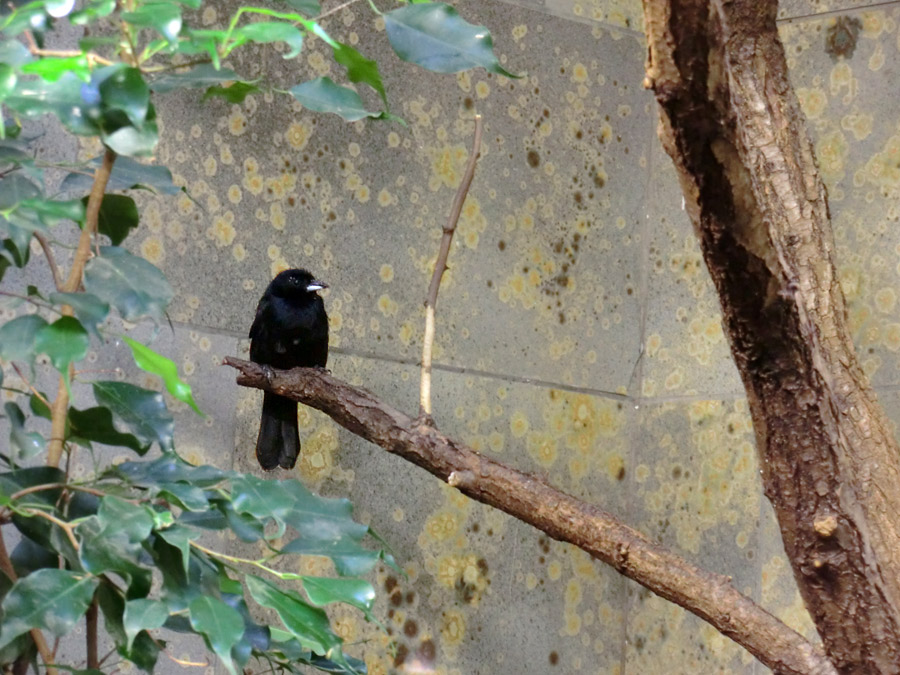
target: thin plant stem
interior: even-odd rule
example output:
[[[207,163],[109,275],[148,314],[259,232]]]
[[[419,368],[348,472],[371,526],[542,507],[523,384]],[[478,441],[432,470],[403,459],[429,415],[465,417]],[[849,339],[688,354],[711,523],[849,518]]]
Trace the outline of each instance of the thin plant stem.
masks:
[[[447,267],[447,261],[454,232],[474,174],[476,164],[479,154],[483,129],[483,118],[479,113],[474,116],[475,128],[472,149],[444,228],[439,251],[426,300],[426,320],[423,344],[420,391],[420,418],[431,423],[432,408],[431,403],[431,386],[432,354],[435,329],[435,307],[442,277]]]

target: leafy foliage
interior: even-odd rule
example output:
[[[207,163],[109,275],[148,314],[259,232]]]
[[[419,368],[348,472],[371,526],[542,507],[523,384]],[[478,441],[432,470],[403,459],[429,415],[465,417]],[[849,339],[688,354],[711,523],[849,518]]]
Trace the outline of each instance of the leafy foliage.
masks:
[[[284,0],[279,10],[241,5],[223,27],[192,26],[203,0],[37,0],[3,7],[0,23],[0,282],[9,269],[29,266],[34,244],[51,251],[62,227],[81,240],[67,281],[53,268],[53,287],[0,290],[5,307],[29,309],[0,325],[0,365],[14,367],[20,378],[14,387],[0,375],[0,385],[9,395],[2,412],[10,440],[0,458],[0,536],[15,528],[18,544],[9,556],[0,549],[0,665],[34,658],[33,630],[63,636],[93,608],[98,611],[120,657],[151,673],[166,645],[152,632],[162,629],[196,633],[230,673],[237,674],[254,657],[284,672],[300,672],[305,665],[328,672],[365,673],[365,663],[346,655],[324,609],[335,602],[349,605],[373,622],[374,587],[363,578],[379,561],[394,564],[368,527],[353,521],[350,501],[317,497],[296,480],[274,481],[186,462],[176,454],[174,424],[164,394],[122,381],[94,379],[75,369],[96,343],[119,337],[130,347],[136,367],[159,377],[167,393],[202,414],[173,360],[127,335],[112,334],[110,317],[163,324],[173,290],[159,268],[125,248],[130,234],[140,225],[139,209],[129,190],[149,190],[168,197],[182,192],[167,168],[136,159],[153,153],[159,137],[154,100],[176,90],[200,90],[202,98],[237,103],[262,90],[293,97],[311,111],[337,114],[347,120],[400,120],[390,113],[379,64],[331,37],[316,17],[323,11],[317,0]],[[494,56],[489,31],[466,22],[448,5],[418,1],[383,14],[389,40],[400,58],[440,73],[478,66],[512,78]],[[281,91],[222,66],[223,59],[250,44],[275,46],[286,60],[297,58],[310,40],[325,42],[345,74],[346,84],[319,77]],[[32,157],[27,143],[17,139],[21,120],[53,114],[68,133],[99,138],[105,153],[84,163],[55,165]],[[98,445],[117,447],[140,459],[96,469],[78,480],[58,468],[61,456]],[[88,28],[76,51],[57,50],[45,44],[54,21]],[[299,555],[322,556],[332,561],[338,577],[317,577],[280,570],[299,567],[281,562]],[[259,559],[239,559],[220,550],[224,532],[268,551]],[[62,385],[52,400],[33,385],[42,363],[56,370]],[[246,598],[278,615],[281,626],[259,625]],[[69,402],[74,390],[94,399],[82,410]],[[55,170],[58,192],[47,194],[44,172]],[[99,673],[100,664],[89,664],[80,672]],[[54,266],[51,254],[40,259]]]

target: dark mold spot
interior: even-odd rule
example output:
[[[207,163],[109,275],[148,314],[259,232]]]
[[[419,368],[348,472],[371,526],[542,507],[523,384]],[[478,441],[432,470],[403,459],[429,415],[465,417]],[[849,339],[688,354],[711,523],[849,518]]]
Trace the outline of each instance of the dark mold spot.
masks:
[[[427,639],[423,641],[418,650],[419,657],[427,664],[433,664],[436,656],[436,650],[434,642],[430,639]]]
[[[863,24],[857,17],[841,16],[835,20],[834,25],[830,26],[826,34],[825,50],[835,61],[840,57],[851,58],[857,45],[858,36]]]
[[[472,109],[474,105],[473,99],[469,97],[466,97],[463,102],[464,108],[468,110],[468,109]]]
[[[408,647],[404,644],[400,644],[397,648],[396,653],[394,657],[394,665],[398,667],[402,665],[405,661],[409,653]]]
[[[540,161],[540,157],[538,152],[534,150],[530,150],[527,154],[527,162],[530,167],[535,168],[539,167]]]
[[[397,585],[397,579],[392,576],[388,576],[385,581],[384,585],[386,592],[391,593]]]
[[[551,651],[548,658],[550,665],[557,665],[559,662],[559,656],[557,652],[555,651]]]
[[[619,481],[620,481],[624,480],[626,473],[625,467],[623,466],[624,467],[620,467],[615,478]]]
[[[498,249],[501,251],[505,250],[506,246],[506,244],[504,240],[500,240],[498,243]]]
[[[403,630],[404,634],[408,637],[412,638],[416,636],[418,632],[418,627],[415,621],[409,619],[404,623]]]

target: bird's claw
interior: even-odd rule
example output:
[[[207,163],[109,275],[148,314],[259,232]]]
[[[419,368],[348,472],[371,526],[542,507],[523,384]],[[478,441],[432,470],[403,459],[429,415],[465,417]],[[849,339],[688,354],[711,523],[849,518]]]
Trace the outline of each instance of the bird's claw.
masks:
[[[263,364],[262,369],[263,367],[263,373],[266,380],[267,384],[271,384],[272,380],[273,380],[275,375],[273,371],[269,365]]]

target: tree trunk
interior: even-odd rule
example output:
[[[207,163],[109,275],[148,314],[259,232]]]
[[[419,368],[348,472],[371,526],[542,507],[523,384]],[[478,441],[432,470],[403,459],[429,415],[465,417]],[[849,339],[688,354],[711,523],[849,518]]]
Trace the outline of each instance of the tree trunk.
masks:
[[[775,0],[644,0],[649,56],[646,85],[654,90],[661,110],[660,138],[678,170],[687,207],[721,301],[725,330],[750,403],[766,495],[773,504],[798,586],[834,665],[845,673],[900,673],[900,452],[887,420],[857,362],[847,327],[844,297],[836,279],[833,245],[824,186],[819,178],[805,122],[788,79],[786,62],[776,29]]]

